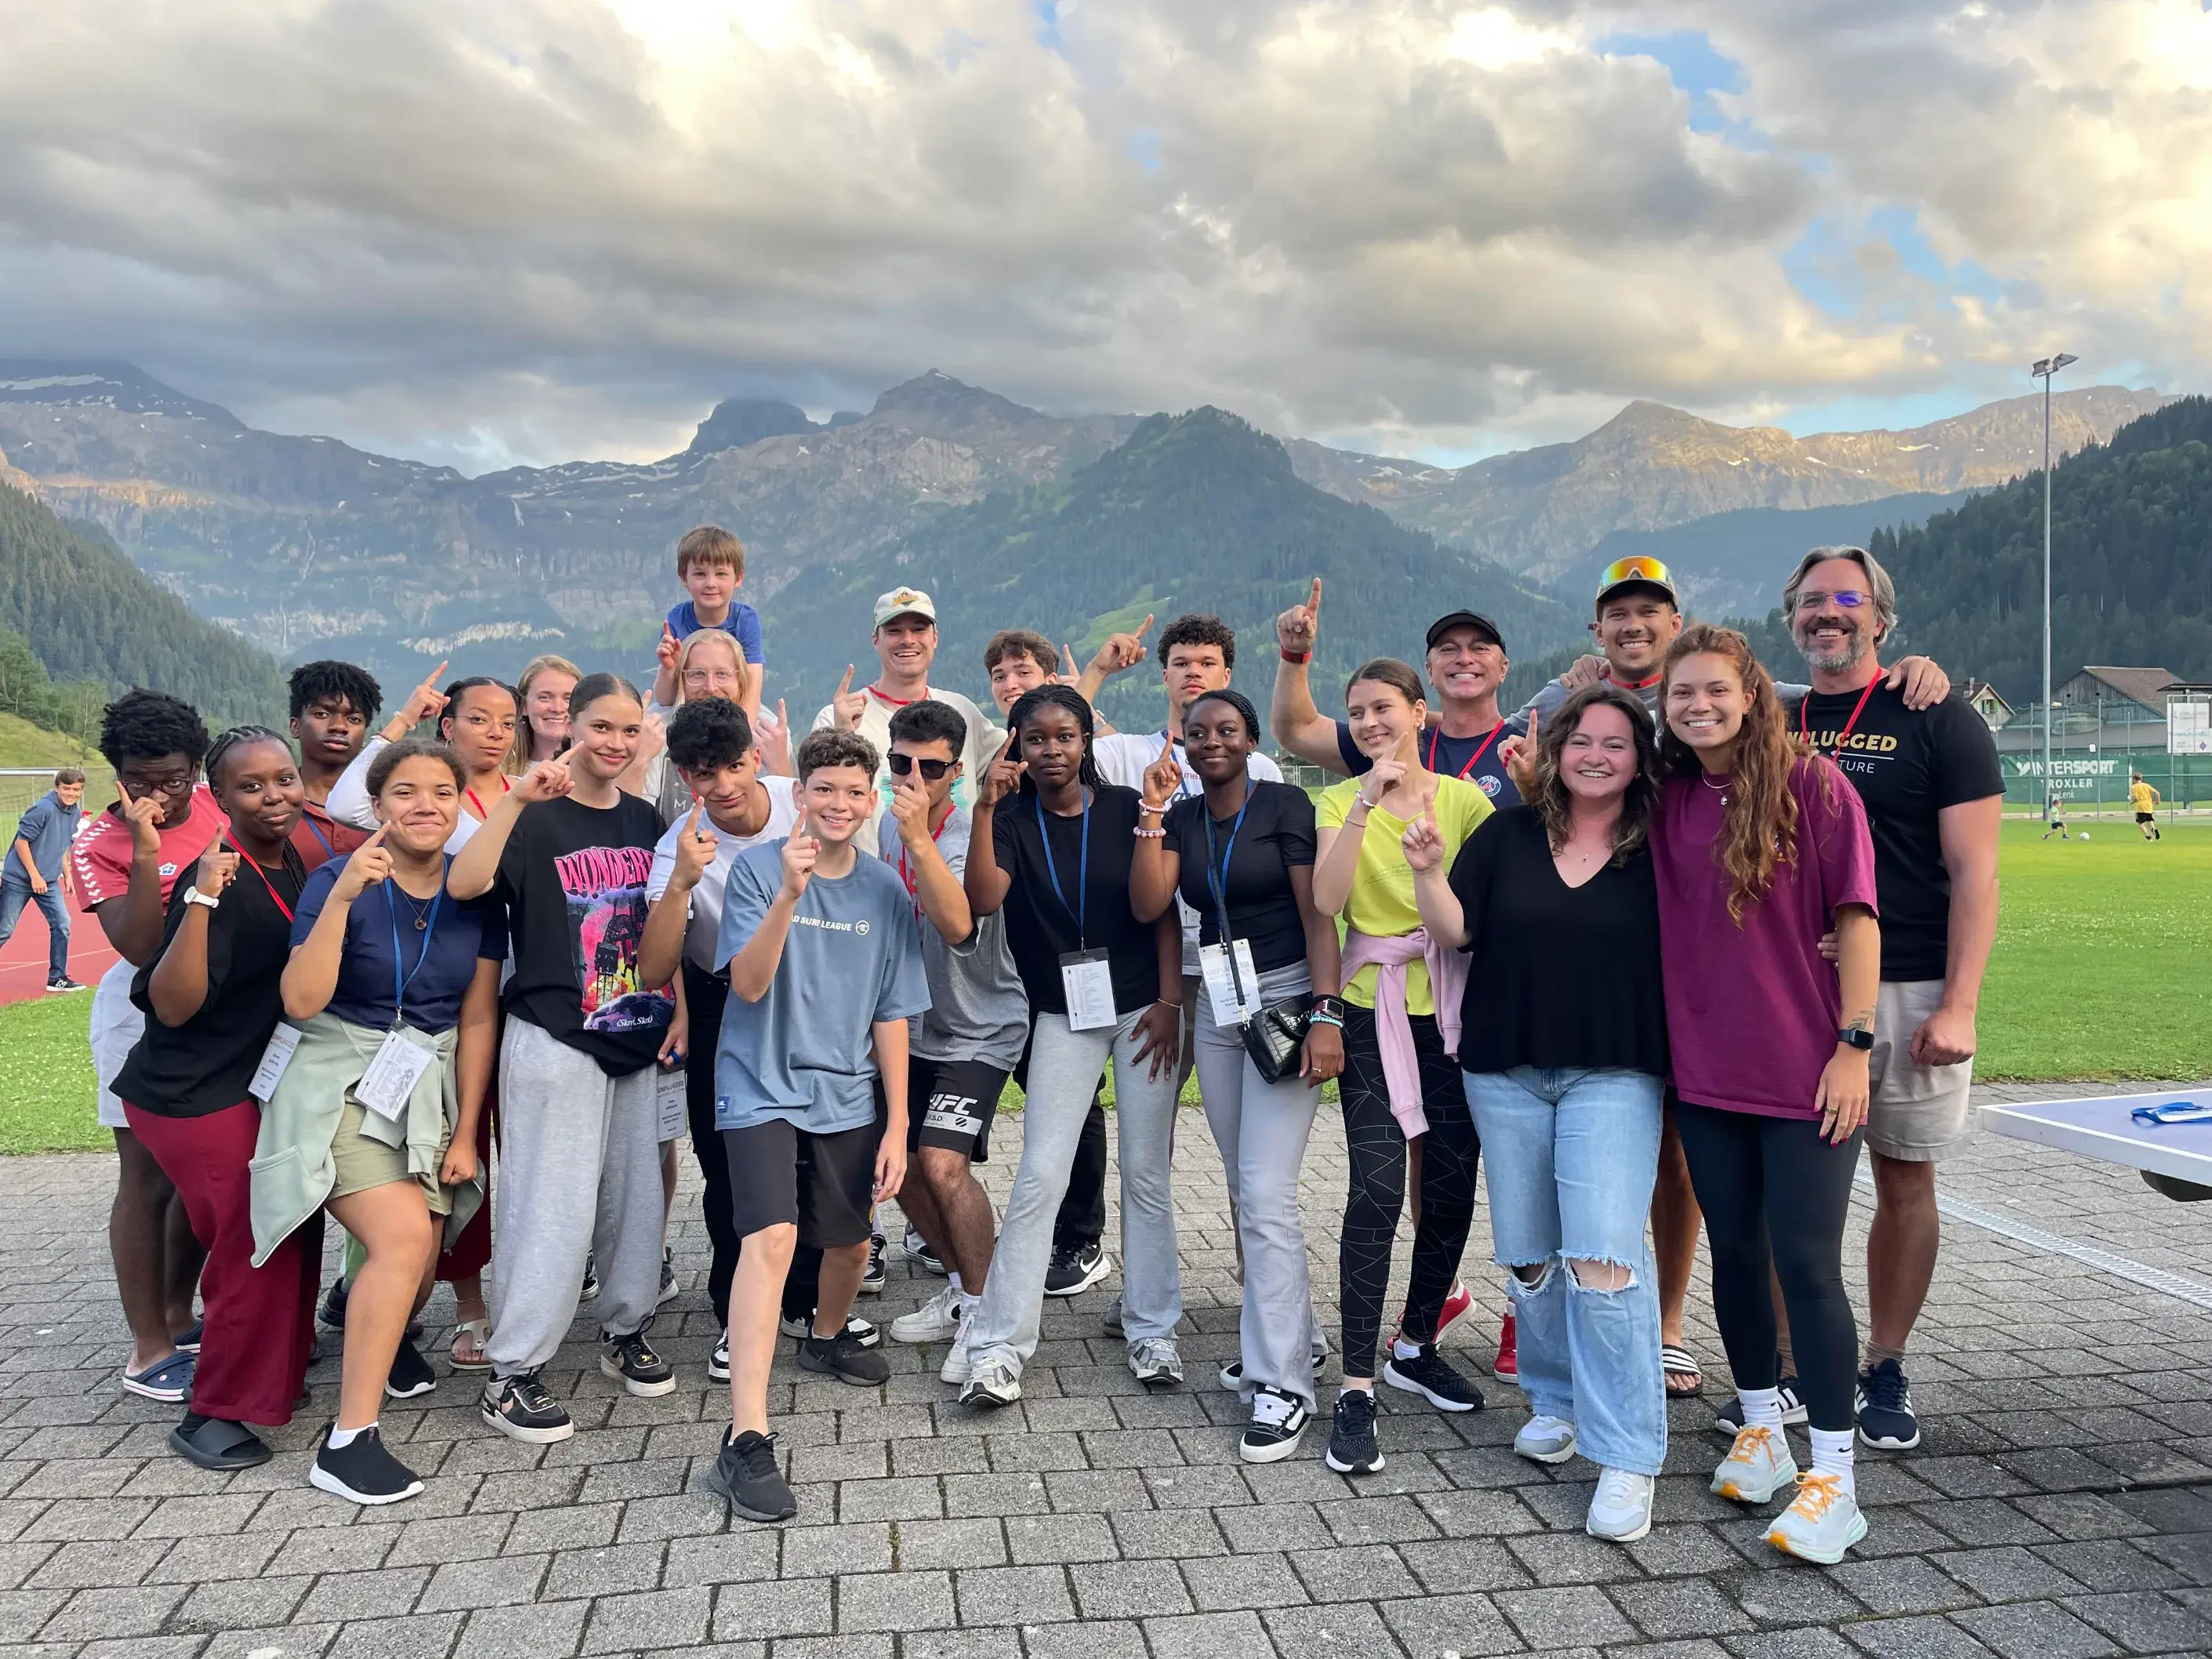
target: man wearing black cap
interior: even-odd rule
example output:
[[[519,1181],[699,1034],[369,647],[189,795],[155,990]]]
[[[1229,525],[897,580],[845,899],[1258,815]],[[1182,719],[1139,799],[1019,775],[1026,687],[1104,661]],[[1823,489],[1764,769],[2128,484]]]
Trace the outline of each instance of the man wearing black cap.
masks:
[[[1425,667],[1442,716],[1422,738],[1422,763],[1431,771],[1474,781],[1497,807],[1515,805],[1522,799],[1507,773],[1500,747],[1504,738],[1522,728],[1500,717],[1497,697],[1509,666],[1501,632],[1487,617],[1461,609],[1438,617],[1427,629]],[[1302,759],[1339,775],[1358,775],[1371,764],[1353,743],[1347,723],[1322,714],[1313,702],[1309,682],[1309,662],[1317,635],[1322,580],[1316,577],[1307,601],[1281,614],[1276,625],[1281,658],[1272,702],[1270,720],[1283,747]]]

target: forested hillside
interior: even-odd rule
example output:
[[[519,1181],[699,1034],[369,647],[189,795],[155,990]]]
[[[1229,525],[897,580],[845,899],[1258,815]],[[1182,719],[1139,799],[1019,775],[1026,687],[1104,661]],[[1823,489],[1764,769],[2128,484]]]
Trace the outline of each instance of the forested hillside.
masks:
[[[278,719],[286,710],[283,682],[275,659],[221,627],[195,617],[182,602],[144,575],[98,531],[63,522],[27,495],[0,484],[0,628],[20,635],[57,687],[96,681],[109,695],[135,684],[161,689],[189,700],[205,712],[211,726]],[[88,698],[57,695],[53,715],[46,720],[26,708],[25,717],[59,725],[81,719]]]
[[[1300,482],[1280,444],[1231,415],[1206,407],[1180,416],[1150,416],[1123,445],[1062,482],[1000,495],[948,512],[903,541],[896,562],[811,570],[779,592],[767,616],[774,688],[811,717],[849,661],[872,673],[868,642],[872,597],[895,579],[929,590],[940,611],[939,682],[976,696],[984,685],[980,649],[995,629],[1032,626],[1085,653],[1110,631],[1194,609],[1218,612],[1239,633],[1239,682],[1264,711],[1275,665],[1273,620],[1321,574],[1327,584],[1316,679],[1326,699],[1358,662],[1383,653],[1419,660],[1425,623],[1437,612],[1466,605],[1497,620],[1515,653],[1535,656],[1571,641],[1577,626],[1566,609],[1494,566],[1443,548],[1370,507],[1352,504]],[[1132,729],[1158,721],[1163,711],[1158,676],[1150,664],[1109,684],[1100,705],[1115,723]]]

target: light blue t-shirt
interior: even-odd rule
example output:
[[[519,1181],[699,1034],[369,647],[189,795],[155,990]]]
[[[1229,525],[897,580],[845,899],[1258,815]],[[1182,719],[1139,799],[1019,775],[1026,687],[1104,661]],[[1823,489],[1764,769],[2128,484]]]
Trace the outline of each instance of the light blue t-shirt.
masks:
[[[874,1119],[872,1025],[909,1018],[927,1010],[930,1001],[913,905],[896,872],[876,858],[861,856],[850,873],[834,881],[815,876],[797,903],[775,979],[758,1003],[731,995],[726,1007],[715,1063],[716,1127],[741,1129],[780,1117],[811,1133],[826,1134],[862,1127]],[[723,969],[762,924],[781,884],[781,843],[750,848],[732,862],[725,887],[715,962]]]

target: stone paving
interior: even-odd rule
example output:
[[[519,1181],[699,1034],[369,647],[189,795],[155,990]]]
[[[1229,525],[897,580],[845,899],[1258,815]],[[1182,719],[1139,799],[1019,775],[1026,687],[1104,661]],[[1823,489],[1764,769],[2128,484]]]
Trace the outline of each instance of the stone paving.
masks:
[[[1627,1549],[1595,1543],[1580,1528],[1595,1472],[1580,1462],[1547,1470],[1511,1455],[1520,1396],[1483,1376],[1490,1410],[1454,1419],[1383,1389],[1384,1474],[1355,1485],[1321,1464],[1323,1420],[1292,1462],[1248,1468],[1235,1455],[1240,1413],[1211,1373],[1234,1350],[1237,1288],[1217,1160],[1200,1116],[1184,1117],[1176,1172],[1186,1276],[1188,1387],[1146,1395],[1099,1322],[1117,1280],[1050,1310],[1022,1405],[988,1417],[961,1410],[933,1376],[937,1351],[889,1347],[895,1376],[878,1396],[778,1364],[773,1401],[803,1512],[781,1528],[733,1524],[695,1482],[716,1443],[727,1396],[706,1381],[705,1237],[687,1184],[674,1243],[684,1289],[654,1332],[683,1377],[669,1398],[629,1400],[598,1374],[582,1322],[547,1375],[579,1419],[572,1441],[532,1449],[483,1429],[467,1378],[386,1411],[385,1435],[429,1483],[416,1501],[364,1512],[306,1485],[307,1449],[335,1402],[336,1362],[317,1364],[312,1406],[275,1438],[273,1463],[230,1478],[207,1475],[165,1451],[173,1409],[122,1395],[113,1382],[124,1340],[105,1255],[111,1160],[89,1155],[0,1162],[0,1655],[368,1659],[371,1656],[711,1653],[763,1659],[1111,1656],[1423,1659],[1532,1651],[1694,1659],[1998,1655],[2014,1659],[2212,1652],[2212,1310],[1956,1220],[1911,1364],[1926,1444],[1899,1457],[1861,1452],[1870,1538],[1838,1570],[1787,1561],[1759,1541],[1758,1522],[1704,1491],[1723,1443],[1709,1425],[1726,1376],[1702,1296],[1693,1297],[1692,1345],[1709,1364],[1707,1401],[1677,1404],[1653,1534]],[[2172,1204],[2124,1171],[1988,1135],[1942,1172],[1948,1196],[2192,1279],[2212,1282],[2212,1206]],[[1342,1144],[1324,1118],[1306,1172],[1316,1288],[1333,1297]],[[1487,1354],[1503,1298],[1471,1251],[1478,1309],[1446,1338],[1469,1369]],[[884,1321],[936,1288],[893,1255],[890,1291],[862,1310]],[[1000,1197],[1018,1152],[1018,1121],[1001,1127],[988,1172]]]

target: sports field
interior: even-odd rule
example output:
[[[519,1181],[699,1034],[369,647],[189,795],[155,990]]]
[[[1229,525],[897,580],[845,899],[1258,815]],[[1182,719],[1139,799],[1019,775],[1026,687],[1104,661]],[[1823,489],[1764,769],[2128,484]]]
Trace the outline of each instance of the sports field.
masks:
[[[2036,823],[2008,821],[2003,828],[2002,918],[1982,1005],[1978,1075],[1988,1079],[2212,1079],[2212,823],[2169,824],[2160,844],[2144,845],[2130,823],[2118,818],[2087,823],[2087,840],[2039,842]],[[94,1079],[86,1042],[90,996],[80,994],[0,1006],[0,1154],[101,1146],[110,1139],[94,1124]]]

